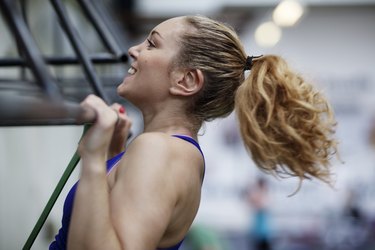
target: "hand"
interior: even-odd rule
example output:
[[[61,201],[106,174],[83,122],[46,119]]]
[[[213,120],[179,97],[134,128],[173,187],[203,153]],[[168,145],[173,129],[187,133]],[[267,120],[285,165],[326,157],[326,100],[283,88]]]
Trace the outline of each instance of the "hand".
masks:
[[[109,148],[108,154],[108,158],[111,158],[123,151],[125,150],[125,146],[130,133],[130,129],[132,124],[132,122],[126,112],[125,108],[119,104],[115,103],[110,107],[118,113],[118,120],[115,126],[115,127]]]
[[[106,160],[107,155],[108,151],[112,138],[115,128],[118,117],[117,113],[110,107],[105,104],[103,100],[98,97],[94,95],[89,95],[80,105],[85,109],[92,109],[96,115],[96,119],[94,123],[86,133],[80,142],[78,149],[78,151],[81,157],[89,157],[93,159],[97,159],[98,158]]]

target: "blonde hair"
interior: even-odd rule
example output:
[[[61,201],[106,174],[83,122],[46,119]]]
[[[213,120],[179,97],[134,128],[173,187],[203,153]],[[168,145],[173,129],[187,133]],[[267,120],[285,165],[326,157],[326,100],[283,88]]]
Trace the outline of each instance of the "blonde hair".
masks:
[[[336,125],[331,107],[322,94],[313,88],[311,84],[305,82],[303,78],[291,71],[286,62],[278,56],[271,55],[262,57],[253,64],[250,75],[238,89],[236,95],[236,110],[241,133],[247,149],[251,152],[252,157],[257,166],[267,172],[281,176],[285,174],[299,177],[301,181],[306,178],[315,177],[330,184],[330,175],[329,160],[336,151],[337,142],[333,137]]]
[[[257,166],[262,170],[275,176],[297,176],[301,181],[314,177],[330,184],[330,158],[336,151],[336,141],[333,137],[336,125],[332,110],[324,96],[290,69],[287,64],[282,58],[272,55],[263,56],[253,61],[250,75],[245,79],[244,72],[247,55],[236,33],[229,27],[222,23],[200,16],[189,16],[184,18],[192,29],[188,29],[186,33],[181,36],[181,50],[178,57],[178,65],[200,69],[203,73],[205,78],[204,88],[194,100],[189,110],[199,121],[207,121],[230,114],[235,108],[243,141]]]
[[[224,117],[230,114],[234,108],[234,103],[235,91],[244,79],[244,67],[246,60],[246,54],[242,46],[236,33],[230,27],[226,26],[219,22],[202,16],[186,16],[185,20],[191,28],[185,34],[181,35],[180,40],[181,47],[175,62],[179,67],[183,67],[199,69],[203,72],[205,81],[202,91],[192,100],[191,104],[187,110],[198,120],[200,124],[204,121],[210,121],[219,117]]]

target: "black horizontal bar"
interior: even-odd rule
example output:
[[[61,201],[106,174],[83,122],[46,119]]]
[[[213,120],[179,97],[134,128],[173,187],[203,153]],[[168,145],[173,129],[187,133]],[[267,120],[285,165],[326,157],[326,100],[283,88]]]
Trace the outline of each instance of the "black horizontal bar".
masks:
[[[90,55],[90,59],[92,63],[97,64],[111,64],[122,63],[127,62],[127,56],[125,55],[118,58],[115,57],[111,55],[105,54],[99,54],[91,56]],[[59,66],[60,65],[71,65],[80,64],[80,60],[78,58],[71,56],[61,56],[59,57],[44,57],[44,60],[46,64]],[[27,64],[25,60],[21,58],[0,58],[0,67],[8,67],[27,66]]]
[[[0,126],[19,126],[42,125],[81,125],[85,123],[90,123],[94,122],[96,115],[94,111],[92,110],[83,109],[78,103],[67,101],[59,101],[53,100],[45,96],[29,96],[12,93],[0,92]]]

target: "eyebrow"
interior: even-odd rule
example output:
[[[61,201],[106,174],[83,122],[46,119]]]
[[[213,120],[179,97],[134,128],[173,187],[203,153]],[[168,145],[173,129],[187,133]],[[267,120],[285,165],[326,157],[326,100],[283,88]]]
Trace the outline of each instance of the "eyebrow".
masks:
[[[163,38],[158,31],[154,30],[151,31],[151,37],[153,35],[157,35],[161,38],[163,39]]]

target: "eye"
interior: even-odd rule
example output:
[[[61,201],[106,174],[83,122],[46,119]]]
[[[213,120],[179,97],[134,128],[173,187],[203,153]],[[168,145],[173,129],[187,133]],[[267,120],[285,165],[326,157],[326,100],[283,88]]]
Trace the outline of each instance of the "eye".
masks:
[[[147,39],[148,45],[147,47],[149,48],[153,47],[151,48],[155,48],[156,47],[154,43],[149,39]]]

